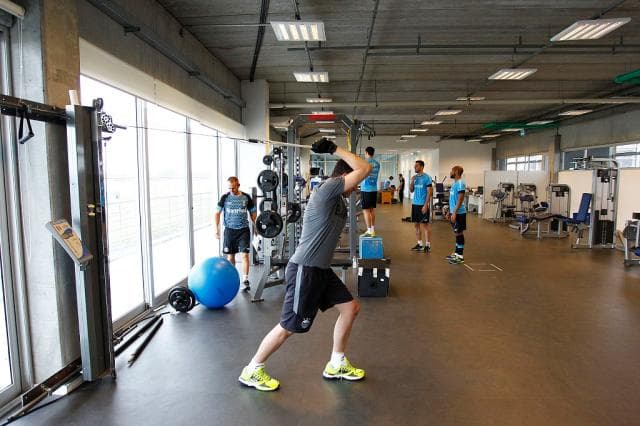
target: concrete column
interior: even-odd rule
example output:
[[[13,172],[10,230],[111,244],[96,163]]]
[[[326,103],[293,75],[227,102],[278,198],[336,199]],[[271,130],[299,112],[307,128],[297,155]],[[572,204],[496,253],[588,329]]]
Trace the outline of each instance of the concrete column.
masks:
[[[242,121],[246,128],[246,134],[247,138],[253,138],[261,140],[265,140],[269,139],[269,88],[267,80],[258,80],[251,82],[244,79],[241,83],[241,89],[242,97],[246,102],[246,107],[242,109]]]
[[[68,171],[65,126],[33,122],[34,138],[18,148],[18,159],[24,237],[24,259],[34,374],[35,381],[41,381],[72,360],[79,356],[78,328],[74,286],[74,265],[64,251],[55,244],[45,227],[45,223],[56,218],[70,219]],[[11,52],[14,95],[29,100],[52,104],[63,108],[68,102],[68,89],[79,90],[79,57],[76,0],[41,1],[37,0],[25,0],[20,3],[27,9],[25,19],[11,28]]]

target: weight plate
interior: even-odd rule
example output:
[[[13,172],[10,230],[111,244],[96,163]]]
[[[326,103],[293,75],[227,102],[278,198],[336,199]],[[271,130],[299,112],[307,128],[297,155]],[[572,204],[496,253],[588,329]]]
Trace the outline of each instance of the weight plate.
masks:
[[[283,222],[282,218],[277,212],[267,211],[262,213],[257,217],[256,222],[256,232],[260,235],[266,238],[273,238],[280,234],[283,228]]]
[[[265,155],[262,161],[264,165],[268,166],[272,164],[273,162],[273,157],[269,155]]]
[[[274,171],[270,170],[262,170],[258,176],[257,183],[258,187],[264,192],[274,191],[277,187],[279,182],[279,177]]]
[[[290,223],[294,223],[301,219],[302,214],[302,210],[299,203],[287,203],[287,222]]]
[[[175,309],[180,312],[187,312],[191,310],[195,305],[196,301],[194,294],[187,287],[181,286],[177,286],[170,291],[168,295],[168,301],[171,306]]]

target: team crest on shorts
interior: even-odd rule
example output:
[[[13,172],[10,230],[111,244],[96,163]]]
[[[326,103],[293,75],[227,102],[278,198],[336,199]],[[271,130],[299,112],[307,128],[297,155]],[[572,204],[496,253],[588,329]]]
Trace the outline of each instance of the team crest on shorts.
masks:
[[[302,322],[301,323],[301,327],[305,329],[309,328],[311,324],[311,319],[309,318],[304,318]]]

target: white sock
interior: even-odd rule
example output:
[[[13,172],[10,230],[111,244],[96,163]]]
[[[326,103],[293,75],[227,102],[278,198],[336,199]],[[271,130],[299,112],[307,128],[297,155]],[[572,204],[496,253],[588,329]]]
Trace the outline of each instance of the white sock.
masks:
[[[373,232],[373,228],[369,227],[367,229],[368,234],[369,233]]]
[[[330,364],[331,362],[332,367],[337,369],[338,368],[342,365],[345,359],[345,354],[343,353],[336,352],[332,352],[331,359]]]
[[[370,229],[372,233],[375,232],[375,228],[373,225]]]
[[[430,242],[428,241],[424,244],[428,247],[430,247]]]
[[[249,276],[247,275],[243,275],[243,281],[247,281],[249,280]]]
[[[423,244],[422,240],[418,240],[417,243],[418,245],[423,246]]]
[[[264,367],[264,363],[259,363],[255,361],[252,359],[248,365],[247,368],[248,366],[249,371],[253,372],[254,371],[261,367]]]

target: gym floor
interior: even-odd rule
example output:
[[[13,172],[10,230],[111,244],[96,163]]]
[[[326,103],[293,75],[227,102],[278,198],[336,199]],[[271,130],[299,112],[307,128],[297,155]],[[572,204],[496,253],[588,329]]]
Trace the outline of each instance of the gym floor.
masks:
[[[449,265],[443,258],[452,251],[454,239],[447,222],[436,222],[433,227],[433,251],[429,254],[409,252],[415,241],[412,225],[399,220],[409,212],[409,206],[387,205],[378,208],[376,231],[384,238],[386,254],[392,259],[390,298],[361,299],[362,309],[354,329],[347,354],[353,364],[367,370],[367,379],[355,383],[326,381],[320,376],[331,350],[331,334],[336,311],[320,313],[309,335],[293,336],[269,362],[266,369],[283,384],[278,392],[263,393],[241,386],[236,379],[266,332],[278,321],[284,287],[264,290],[265,302],[250,304],[248,295],[241,294],[224,310],[208,311],[199,306],[188,314],[165,316],[164,324],[134,366],[127,367],[127,352],[117,359],[118,380],[86,385],[65,398],[14,423],[35,425],[282,424],[527,424],[632,425],[640,420],[640,267],[624,268],[621,253],[611,250],[570,250],[570,240],[523,240],[515,230],[470,216],[465,255],[466,265]],[[355,281],[351,274],[347,285],[355,293]]]

